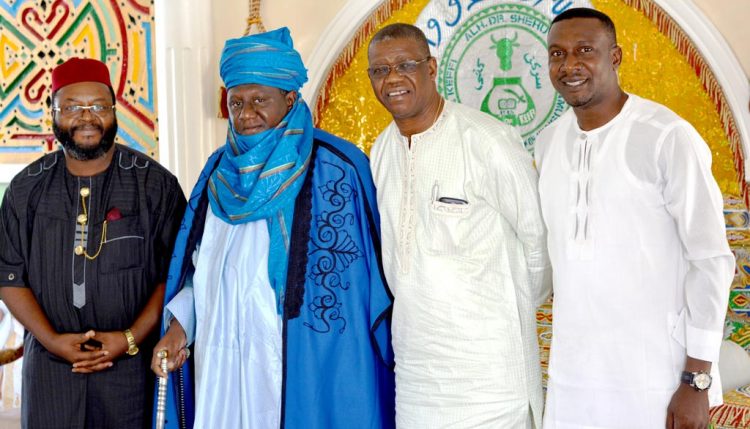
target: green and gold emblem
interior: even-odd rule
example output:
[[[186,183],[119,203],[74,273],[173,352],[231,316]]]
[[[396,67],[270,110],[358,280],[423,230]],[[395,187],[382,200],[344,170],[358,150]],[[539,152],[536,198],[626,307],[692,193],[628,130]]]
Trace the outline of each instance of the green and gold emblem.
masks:
[[[438,90],[446,99],[478,108],[498,119],[516,127],[522,135],[527,148],[531,148],[539,131],[563,113],[567,107],[564,101],[554,90],[547,76],[547,48],[546,39],[550,26],[550,19],[543,13],[532,7],[513,3],[500,3],[477,11],[468,17],[453,33],[439,58],[438,79]]]

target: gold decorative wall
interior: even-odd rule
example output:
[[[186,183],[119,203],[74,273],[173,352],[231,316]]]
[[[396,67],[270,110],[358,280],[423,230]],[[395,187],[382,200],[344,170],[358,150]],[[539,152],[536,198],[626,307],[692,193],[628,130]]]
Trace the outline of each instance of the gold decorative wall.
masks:
[[[650,0],[591,0],[594,6],[611,16],[617,25],[618,41],[623,48],[624,58],[620,73],[623,89],[664,104],[693,124],[708,143],[713,153],[713,172],[724,194],[746,197],[746,190],[739,136],[725,97],[710,69],[681,29]],[[363,24],[332,67],[324,84],[319,92],[314,112],[318,126],[352,141],[367,153],[378,134],[390,121],[389,115],[373,95],[366,72],[367,56],[366,47],[370,37],[379,29],[389,24],[399,22],[414,23],[430,0],[386,0],[382,6]],[[477,2],[477,9],[483,6],[482,2]],[[554,5],[558,2],[546,0]]]

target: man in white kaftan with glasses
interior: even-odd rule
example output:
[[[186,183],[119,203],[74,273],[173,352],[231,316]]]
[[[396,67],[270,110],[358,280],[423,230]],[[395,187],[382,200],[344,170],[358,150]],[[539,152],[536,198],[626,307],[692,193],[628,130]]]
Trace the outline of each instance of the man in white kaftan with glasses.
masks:
[[[396,364],[396,421],[400,428],[529,428],[541,425],[542,389],[534,311],[547,295],[548,260],[545,251],[545,236],[536,191],[537,175],[517,131],[484,113],[443,99],[435,89],[436,61],[430,54],[426,39],[417,27],[398,23],[378,31],[369,45],[369,77],[377,98],[395,119],[379,136],[370,155],[381,219],[384,269],[394,296],[393,341]]]

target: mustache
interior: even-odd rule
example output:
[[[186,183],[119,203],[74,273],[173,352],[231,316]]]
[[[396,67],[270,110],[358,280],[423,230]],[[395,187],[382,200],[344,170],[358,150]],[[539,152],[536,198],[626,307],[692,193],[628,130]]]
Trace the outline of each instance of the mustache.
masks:
[[[100,133],[104,134],[104,129],[101,125],[94,123],[85,123],[87,124],[83,124],[72,126],[70,129],[70,134],[74,134],[78,131],[84,130],[87,129],[93,129],[91,128],[97,129]]]

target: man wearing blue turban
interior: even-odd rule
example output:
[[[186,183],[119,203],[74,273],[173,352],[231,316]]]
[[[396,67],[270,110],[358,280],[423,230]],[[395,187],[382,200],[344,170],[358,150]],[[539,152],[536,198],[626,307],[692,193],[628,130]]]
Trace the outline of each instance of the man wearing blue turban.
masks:
[[[313,127],[311,113],[297,92],[307,80],[306,70],[286,28],[227,41],[222,54],[220,72],[226,88],[230,120],[226,144],[209,158],[192,193],[174,251],[167,284],[163,337],[155,348],[152,369],[162,376],[157,351],[168,351],[170,387],[168,391],[167,427],[234,428],[384,428],[394,427],[394,390],[389,325],[392,298],[383,279],[374,188],[365,155],[351,144]]]

